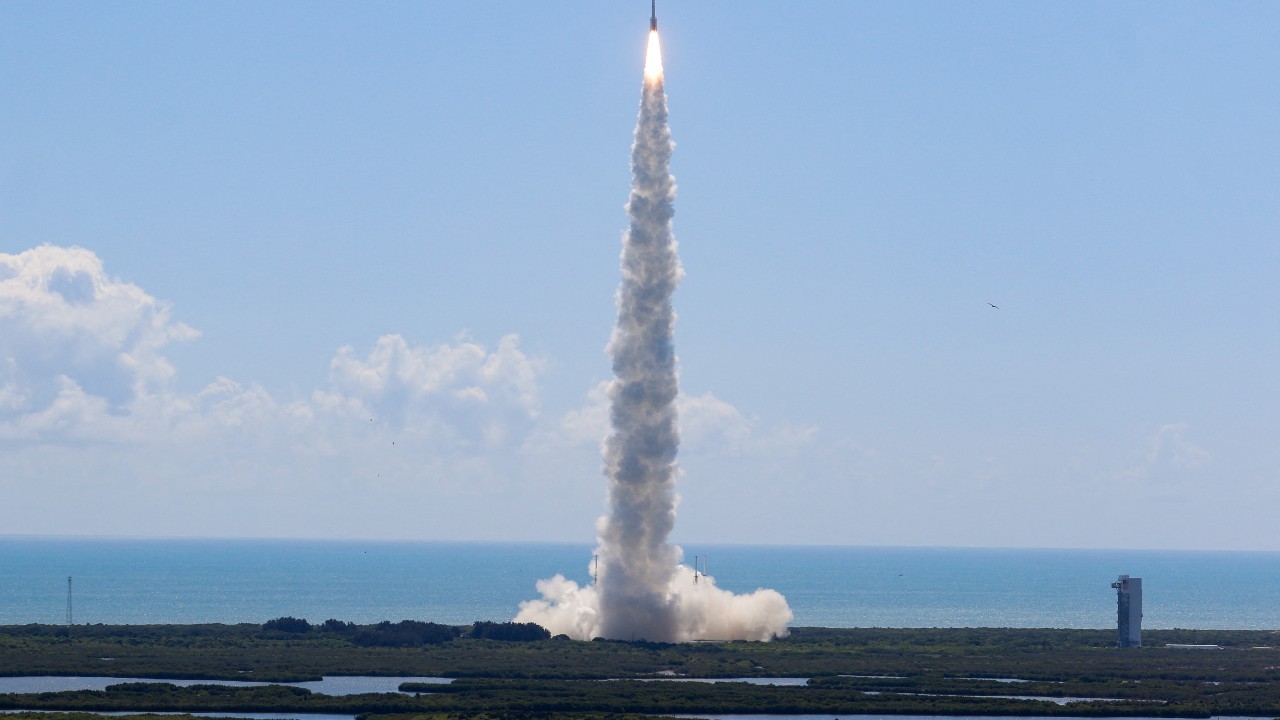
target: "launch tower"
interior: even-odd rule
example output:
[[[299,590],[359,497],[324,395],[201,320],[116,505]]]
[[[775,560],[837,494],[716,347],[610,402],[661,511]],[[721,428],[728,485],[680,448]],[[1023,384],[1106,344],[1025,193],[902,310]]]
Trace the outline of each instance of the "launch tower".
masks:
[[[1131,578],[1127,575],[1120,575],[1117,581],[1110,585],[1117,590],[1117,644],[1120,648],[1141,646],[1142,591],[1142,578]]]

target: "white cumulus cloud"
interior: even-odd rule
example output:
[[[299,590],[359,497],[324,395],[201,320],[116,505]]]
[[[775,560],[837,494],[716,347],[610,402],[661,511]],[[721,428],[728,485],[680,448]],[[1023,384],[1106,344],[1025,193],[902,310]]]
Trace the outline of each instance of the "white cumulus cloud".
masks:
[[[90,432],[84,426],[110,416],[127,415],[138,399],[167,392],[175,370],[161,352],[167,344],[197,338],[198,332],[172,318],[170,307],[134,285],[108,276],[99,257],[89,250],[44,245],[15,254],[0,254],[0,421],[9,421],[8,436],[41,436]]]
[[[516,489],[521,450],[539,421],[542,361],[523,352],[518,336],[508,335],[489,347],[466,336],[441,344],[417,344],[396,333],[380,336],[368,348],[340,347],[330,361],[328,382],[299,397],[277,397],[259,384],[217,376],[197,393],[178,392],[166,346],[198,337],[197,331],[174,319],[169,304],[106,272],[102,260],[90,250],[45,245],[15,254],[0,254],[0,444],[0,490],[9,501],[0,518],[9,532],[30,532],[46,525],[17,509],[62,503],[70,514],[82,502],[83,530],[109,532],[150,524],[151,533],[196,534],[466,536],[465,512],[448,517],[454,528],[437,533],[421,519],[429,502],[490,497]],[[309,514],[290,519],[279,507],[309,507]],[[124,496],[138,501],[113,507]]]

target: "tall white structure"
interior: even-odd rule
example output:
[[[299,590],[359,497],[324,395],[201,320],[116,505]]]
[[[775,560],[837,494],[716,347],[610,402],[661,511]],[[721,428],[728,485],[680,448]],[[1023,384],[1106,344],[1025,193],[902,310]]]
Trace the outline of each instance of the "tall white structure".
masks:
[[[1141,647],[1142,593],[1142,578],[1131,578],[1127,575],[1120,575],[1117,581],[1110,585],[1117,590],[1117,647]]]

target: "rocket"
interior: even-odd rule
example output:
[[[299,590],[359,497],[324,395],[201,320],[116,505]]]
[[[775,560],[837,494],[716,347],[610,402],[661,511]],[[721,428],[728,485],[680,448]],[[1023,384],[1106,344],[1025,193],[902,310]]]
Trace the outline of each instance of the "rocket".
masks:
[[[656,0],[651,0],[651,14],[650,27],[651,31],[657,31],[656,6]]]

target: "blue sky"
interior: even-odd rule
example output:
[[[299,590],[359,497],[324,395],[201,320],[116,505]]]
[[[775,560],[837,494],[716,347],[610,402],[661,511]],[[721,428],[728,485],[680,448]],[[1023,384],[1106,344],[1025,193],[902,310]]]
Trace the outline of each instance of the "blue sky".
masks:
[[[329,537],[590,541],[604,501],[599,451],[617,264],[649,9],[623,3],[9,2],[0,5],[0,485],[0,533]],[[1280,410],[1278,300],[1280,7],[1273,3],[695,2],[659,7],[679,185],[675,229],[687,275],[676,297],[684,436],[678,542],[1280,549]]]

